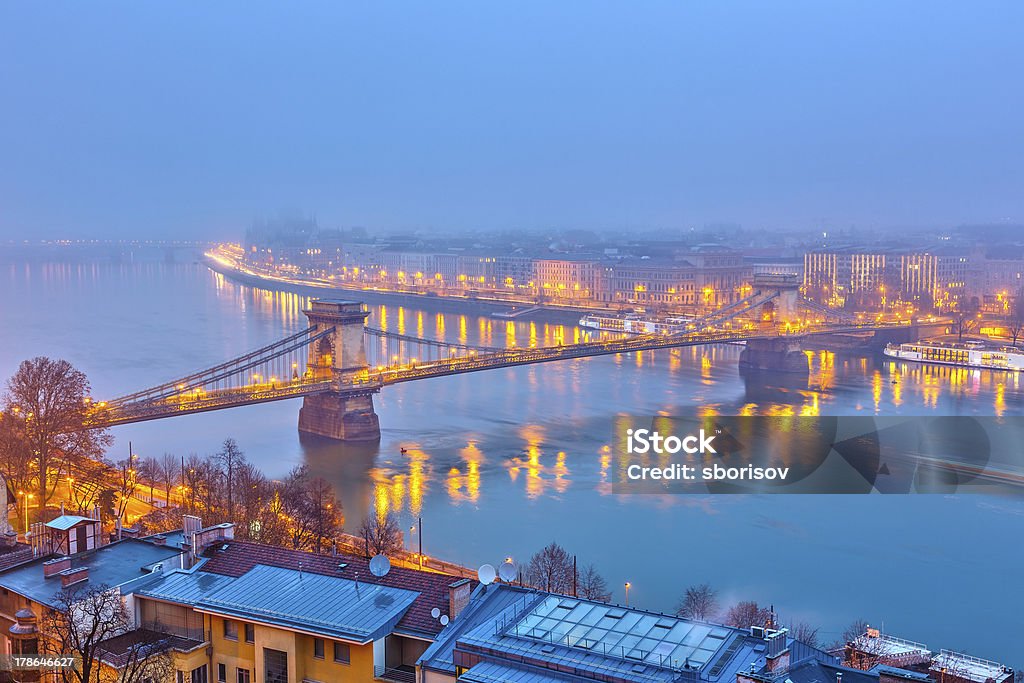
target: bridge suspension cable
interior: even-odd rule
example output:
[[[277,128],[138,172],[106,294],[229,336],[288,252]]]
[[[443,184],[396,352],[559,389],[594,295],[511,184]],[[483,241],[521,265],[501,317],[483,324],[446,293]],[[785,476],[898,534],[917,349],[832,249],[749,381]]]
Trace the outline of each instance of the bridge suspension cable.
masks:
[[[693,324],[697,330],[713,325],[724,323],[752,310],[778,297],[778,290],[771,290],[767,291],[757,290],[753,294],[694,321]]]
[[[828,318],[832,318],[845,323],[853,323],[855,318],[838,310],[829,308],[819,303],[803,297],[799,299],[799,304],[812,311],[820,314]]]
[[[241,356],[209,368],[195,372],[187,376],[107,401],[107,405],[114,407],[143,401],[156,400],[186,391],[192,390],[210,383],[222,380],[273,360],[324,337],[326,333],[321,333],[313,337],[309,336],[316,328],[311,326],[298,332]]]
[[[365,327],[365,333],[376,337],[392,339],[413,344],[426,345],[444,348],[452,348],[476,351],[494,352],[506,350],[504,347],[496,347],[453,342],[448,342],[440,340],[423,338],[391,332],[371,327]]]

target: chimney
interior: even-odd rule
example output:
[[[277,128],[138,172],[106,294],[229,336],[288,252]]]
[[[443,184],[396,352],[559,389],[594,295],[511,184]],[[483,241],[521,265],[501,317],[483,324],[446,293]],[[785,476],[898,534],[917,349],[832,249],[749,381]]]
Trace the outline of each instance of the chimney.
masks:
[[[234,524],[230,522],[226,522],[203,529],[197,530],[194,534],[194,546],[192,550],[193,554],[197,557],[206,549],[214,545],[221,544],[234,539]]]
[[[469,601],[471,593],[471,580],[464,578],[449,585],[449,599],[448,614],[450,619],[453,619],[465,608]]]
[[[183,531],[187,540],[191,540],[191,536],[202,529],[202,523],[199,517],[192,515],[183,515]]]
[[[767,631],[765,639],[767,642],[766,667],[767,671],[774,673],[781,673],[787,671],[790,665],[790,651],[787,644],[788,636],[788,629],[785,628],[777,631]]]
[[[43,565],[44,578],[48,578],[71,568],[71,558],[66,556],[44,562]]]
[[[79,568],[69,569],[60,572],[62,587],[67,587],[88,580],[88,567],[77,567]]]

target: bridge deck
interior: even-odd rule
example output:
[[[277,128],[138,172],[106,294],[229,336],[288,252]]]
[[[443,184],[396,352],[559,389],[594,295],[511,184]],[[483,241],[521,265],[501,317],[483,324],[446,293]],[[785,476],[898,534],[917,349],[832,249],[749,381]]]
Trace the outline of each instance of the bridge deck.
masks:
[[[787,338],[796,340],[816,334],[866,332],[909,327],[907,321],[899,324],[832,325],[787,333],[783,328],[717,331],[699,331],[670,336],[648,335],[619,339],[548,347],[503,349],[483,353],[470,349],[466,355],[419,363],[413,362],[398,366],[369,368],[355,375],[354,379],[341,383],[321,373],[286,381],[266,382],[225,389],[211,390],[193,389],[170,396],[113,405],[97,404],[89,423],[92,427],[104,427],[240,406],[332,392],[351,395],[377,391],[383,386],[421,379],[501,368],[596,356],[719,343]]]
[[[229,389],[195,392],[149,402],[142,402],[109,408],[97,407],[89,423],[89,427],[105,427],[215,410],[232,407],[287,399],[322,393],[332,388],[332,380],[323,378],[304,378],[286,382],[268,383]]]

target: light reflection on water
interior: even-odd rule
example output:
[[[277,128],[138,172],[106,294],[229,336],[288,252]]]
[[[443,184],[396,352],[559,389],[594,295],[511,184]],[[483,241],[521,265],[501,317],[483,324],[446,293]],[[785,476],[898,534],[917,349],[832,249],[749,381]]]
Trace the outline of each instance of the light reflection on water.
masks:
[[[612,421],[618,415],[1020,415],[1024,412],[1019,375],[905,363],[818,350],[808,352],[812,370],[806,384],[745,382],[736,371],[740,347],[719,345],[584,359],[456,376],[388,387],[375,399],[384,432],[380,444],[343,444],[296,434],[297,402],[285,402],[122,427],[114,431],[119,450],[130,440],[140,454],[214,452],[224,437],[235,436],[252,460],[274,477],[301,461],[336,485],[351,530],[373,509],[399,514],[406,531],[422,516],[424,551],[468,564],[497,561],[509,554],[521,558],[554,539],[599,567],[613,587],[632,582],[631,602],[669,610],[686,583],[709,581],[723,588],[723,600],[751,598],[784,606],[791,618],[807,618],[834,632],[858,616],[885,623],[898,634],[1005,660],[1017,645],[1010,622],[1020,610],[990,611],[986,606],[1006,603],[999,567],[1024,561],[1024,550],[1005,540],[1018,537],[1024,508],[1020,501],[975,497],[787,496],[615,496],[610,485],[623,463],[612,455]],[[42,354],[66,357],[91,375],[97,397],[116,395],[218,362],[302,328],[308,297],[241,286],[199,266],[75,264],[2,267],[0,281],[8,293],[0,304],[0,371],[8,376],[20,359]],[[540,346],[584,339],[588,333],[565,320],[497,320],[483,314],[398,305],[372,304],[371,326],[477,345]],[[948,619],[936,620],[919,609],[925,595],[948,593],[956,585],[958,598],[942,603]],[[961,551],[955,539],[968,537],[976,547],[1000,548],[999,562]],[[885,568],[886,581],[863,580]]]

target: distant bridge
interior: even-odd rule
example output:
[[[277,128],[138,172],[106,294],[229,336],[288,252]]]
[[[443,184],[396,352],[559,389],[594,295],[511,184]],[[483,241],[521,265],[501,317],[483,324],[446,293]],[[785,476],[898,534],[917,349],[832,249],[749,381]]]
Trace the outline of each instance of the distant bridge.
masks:
[[[913,331],[920,323],[860,323],[797,296],[795,287],[784,283],[760,288],[749,297],[694,321],[683,333],[671,335],[646,335],[543,347],[508,348],[490,347],[411,336],[365,326],[369,310],[359,301],[316,299],[305,313],[311,323],[307,328],[246,354],[175,380],[91,406],[88,426],[105,427],[300,397],[305,399],[299,417],[299,430],[342,440],[371,440],[379,438],[379,424],[371,396],[387,385],[477,371],[621,353],[741,341],[748,343],[740,362],[750,368],[807,372],[807,360],[800,348],[801,339],[810,335],[900,330]],[[774,312],[795,320],[801,309],[817,317],[814,322],[800,324],[744,323],[734,327],[733,321],[742,316],[761,313],[769,302],[775,304]]]

